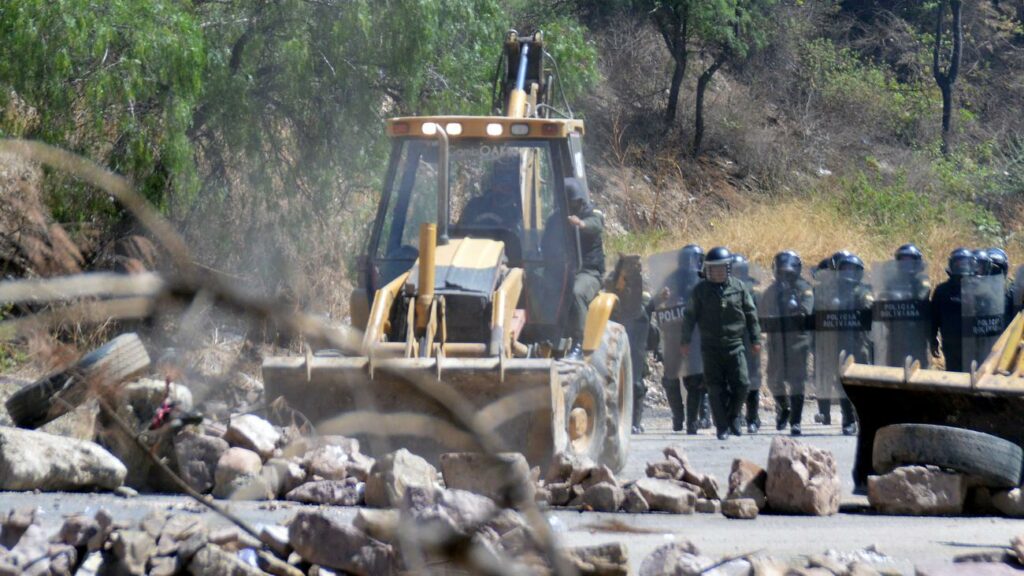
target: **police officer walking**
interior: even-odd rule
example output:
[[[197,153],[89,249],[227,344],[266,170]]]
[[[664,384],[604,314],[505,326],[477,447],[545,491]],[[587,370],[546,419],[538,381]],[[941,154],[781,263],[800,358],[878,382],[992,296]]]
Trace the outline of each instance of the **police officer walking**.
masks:
[[[814,308],[814,300],[812,286],[801,277],[802,261],[796,252],[788,250],[776,254],[773,261],[774,282],[765,289],[758,304],[762,328],[766,334],[767,356],[767,382],[776,404],[776,429],[782,431],[789,425],[792,436],[802,434],[801,423],[810,354],[813,339],[811,320]]]
[[[904,244],[895,251],[893,260],[876,264],[872,280],[876,291],[876,303],[873,316],[874,360],[877,365],[903,367],[908,357],[924,366],[927,365],[930,326],[929,301],[931,287],[922,253],[914,244]]]
[[[745,285],[729,274],[734,257],[725,247],[716,247],[708,252],[703,265],[705,277],[695,288],[685,310],[681,340],[683,357],[689,356],[691,339],[695,328],[700,332],[705,382],[710,396],[713,416],[718,438],[724,440],[731,434],[742,435],[741,414],[749,385],[744,345],[744,334],[749,337],[752,349],[756,354],[760,354],[760,329],[753,297]]]
[[[957,248],[949,254],[946,272],[949,278],[937,286],[932,297],[930,309],[932,318],[931,353],[936,359],[941,353],[945,360],[945,370],[958,372],[963,371],[962,348],[963,329],[961,292],[962,280],[975,272],[975,255],[967,248]],[[941,335],[941,345],[938,339]]]

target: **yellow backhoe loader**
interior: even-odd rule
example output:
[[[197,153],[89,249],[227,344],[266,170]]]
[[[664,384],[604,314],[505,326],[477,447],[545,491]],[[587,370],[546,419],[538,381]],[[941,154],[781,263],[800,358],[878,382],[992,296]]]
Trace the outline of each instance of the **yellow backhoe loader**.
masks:
[[[472,405],[480,422],[498,434],[506,450],[522,452],[530,463],[543,466],[557,453],[585,456],[618,471],[626,461],[632,408],[632,373],[629,345],[624,327],[609,320],[618,298],[602,291],[587,310],[582,361],[564,358],[570,347],[569,313],[575,272],[582,266],[578,228],[570,226],[565,179],[574,178],[586,189],[582,121],[548,103],[557,79],[547,71],[543,38],[539,32],[523,38],[513,31],[507,35],[494,89],[495,115],[399,117],[386,121],[393,147],[376,216],[364,251],[358,260],[359,280],[351,298],[352,323],[365,334],[358,350],[265,359],[262,370],[269,399],[283,396],[290,405],[327,430],[376,440],[365,443],[371,451],[404,447],[435,462],[440,453],[477,448],[443,403],[418,391],[417,382],[443,383]]]

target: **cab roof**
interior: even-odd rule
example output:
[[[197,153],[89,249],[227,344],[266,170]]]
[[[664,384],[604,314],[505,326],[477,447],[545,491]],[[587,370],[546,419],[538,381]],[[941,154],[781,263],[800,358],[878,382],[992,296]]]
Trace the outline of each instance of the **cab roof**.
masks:
[[[563,139],[574,133],[582,136],[584,132],[584,124],[582,120],[574,119],[532,118],[513,118],[501,116],[413,116],[387,119],[387,133],[389,137],[432,137],[437,126],[443,127],[451,139],[470,138],[499,139]]]

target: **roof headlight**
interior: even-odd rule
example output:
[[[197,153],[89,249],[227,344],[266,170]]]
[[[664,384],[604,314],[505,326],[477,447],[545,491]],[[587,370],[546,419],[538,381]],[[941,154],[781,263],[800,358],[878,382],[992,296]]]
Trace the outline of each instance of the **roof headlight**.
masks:
[[[516,124],[512,124],[510,127],[510,133],[515,136],[525,136],[529,134],[530,130],[529,124],[521,123]]]
[[[424,135],[428,136],[432,136],[436,134],[438,127],[437,123],[430,122],[426,122],[422,124],[421,130]]]
[[[446,123],[445,129],[446,133],[451,136],[458,136],[462,134],[463,128],[461,124],[456,122]]]
[[[502,124],[496,123],[490,123],[486,125],[486,135],[494,137],[503,135],[503,128]]]

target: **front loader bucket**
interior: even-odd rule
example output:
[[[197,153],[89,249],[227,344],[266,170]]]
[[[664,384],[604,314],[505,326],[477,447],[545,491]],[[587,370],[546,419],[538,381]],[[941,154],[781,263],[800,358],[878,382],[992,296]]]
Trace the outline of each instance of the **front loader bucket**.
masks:
[[[855,406],[859,421],[859,433],[856,459],[853,473],[855,484],[860,490],[866,487],[867,476],[874,473],[872,466],[872,453],[876,432],[882,427],[894,424],[934,424],[969,429],[994,435],[1024,446],[1024,428],[1020,424],[1020,416],[1024,411],[1024,387],[1021,379],[991,374],[973,375],[965,373],[918,369],[914,366],[899,368],[847,363],[842,370],[841,378],[846,394]]]
[[[422,392],[416,383],[459,397],[471,407],[472,413],[484,427],[496,433],[504,450],[523,453],[531,465],[546,465],[557,448],[568,443],[565,427],[552,425],[566,420],[564,402],[555,363],[547,359],[441,358],[371,360],[365,357],[347,358],[306,356],[267,358],[262,367],[267,397],[270,401],[283,396],[289,406],[306,416],[321,434],[339,434],[359,438],[367,453],[377,456],[403,447],[436,464],[441,453],[481,450],[477,440],[452,415],[445,403]]]

